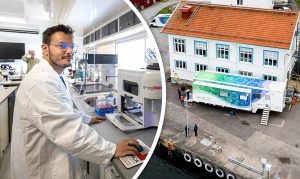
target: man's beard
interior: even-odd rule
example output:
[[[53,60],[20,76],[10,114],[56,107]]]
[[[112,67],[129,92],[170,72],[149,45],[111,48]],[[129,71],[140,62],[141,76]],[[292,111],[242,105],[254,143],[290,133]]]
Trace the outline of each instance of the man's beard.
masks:
[[[58,59],[54,59],[52,58],[52,54],[50,50],[50,48],[48,52],[49,54],[49,60],[54,64],[62,68],[66,68],[71,66],[71,62],[68,64],[60,64]]]

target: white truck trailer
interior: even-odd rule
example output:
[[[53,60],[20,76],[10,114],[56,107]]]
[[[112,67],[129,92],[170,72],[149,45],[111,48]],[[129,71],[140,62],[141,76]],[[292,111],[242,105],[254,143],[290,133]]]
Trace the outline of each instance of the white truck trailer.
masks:
[[[232,74],[209,71],[201,71],[196,74],[193,80],[192,89],[193,91],[192,96],[194,102],[199,102],[238,109],[250,111],[254,113],[259,109],[269,108],[270,111],[282,112],[285,105],[286,83],[264,80],[251,77]]]

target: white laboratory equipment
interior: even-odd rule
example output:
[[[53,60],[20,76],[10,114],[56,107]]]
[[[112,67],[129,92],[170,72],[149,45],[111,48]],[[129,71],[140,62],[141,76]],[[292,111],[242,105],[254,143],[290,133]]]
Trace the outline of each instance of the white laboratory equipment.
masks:
[[[107,118],[116,126],[120,129],[124,131],[147,128],[154,126],[158,126],[160,116],[162,100],[162,90],[161,79],[159,70],[139,69],[135,70],[127,69],[119,69],[118,74],[117,112],[108,114],[106,114]]]

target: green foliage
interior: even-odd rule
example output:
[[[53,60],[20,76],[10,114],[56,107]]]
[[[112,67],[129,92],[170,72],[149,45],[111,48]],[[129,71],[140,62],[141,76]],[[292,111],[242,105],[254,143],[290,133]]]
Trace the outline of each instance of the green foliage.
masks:
[[[172,12],[171,8],[172,10],[171,6],[167,6],[169,7],[166,7],[157,13],[157,15],[160,14],[171,14]],[[299,0],[299,1],[300,1],[300,0]]]
[[[300,0],[295,0],[296,3],[299,9],[300,9]]]

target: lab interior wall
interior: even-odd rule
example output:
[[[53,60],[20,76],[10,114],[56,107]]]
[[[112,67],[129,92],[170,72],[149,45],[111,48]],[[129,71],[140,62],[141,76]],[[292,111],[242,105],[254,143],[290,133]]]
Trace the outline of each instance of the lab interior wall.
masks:
[[[36,58],[42,59],[42,51],[41,47],[42,41],[42,32],[41,30],[40,34],[24,34],[18,33],[4,32],[0,32],[0,36],[1,42],[8,42],[21,43],[25,43],[25,53],[29,50],[35,50],[36,54]],[[26,72],[27,68],[27,64],[23,60],[19,60],[22,58],[20,56],[20,59],[17,59],[13,62],[0,62],[0,65],[6,63],[4,64],[9,64],[16,69],[16,70],[19,74],[21,71]],[[81,56],[82,53],[85,53],[84,48],[82,48],[83,44],[82,37],[74,37],[74,43],[78,45],[77,51],[81,52],[75,55]]]

